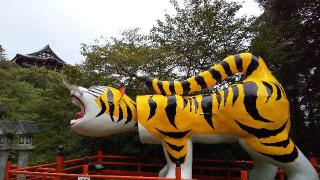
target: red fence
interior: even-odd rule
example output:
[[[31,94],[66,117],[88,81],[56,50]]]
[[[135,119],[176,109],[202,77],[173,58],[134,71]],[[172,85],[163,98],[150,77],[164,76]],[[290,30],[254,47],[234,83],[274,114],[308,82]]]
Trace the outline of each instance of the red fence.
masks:
[[[19,179],[38,180],[52,179],[59,180],[76,180],[80,177],[84,177],[96,179],[130,179],[143,180],[148,179],[167,180],[171,178],[165,178],[157,177],[157,173],[164,165],[159,159],[153,158],[143,159],[127,156],[104,155],[100,149],[97,154],[98,155],[88,157],[69,160],[65,160],[62,154],[57,155],[55,163],[45,164],[22,168],[18,168],[11,164],[11,160],[9,159],[6,166],[5,175],[5,180],[15,180]],[[222,160],[217,160],[195,159],[193,164],[194,178],[198,179],[233,180],[247,180],[247,170],[253,166],[253,161],[235,161],[229,162]],[[310,158],[311,163],[314,165],[318,172],[320,172],[320,167],[315,158]],[[278,180],[283,180],[286,178],[282,170],[278,170]],[[176,167],[176,179],[181,179],[181,171],[180,167]]]

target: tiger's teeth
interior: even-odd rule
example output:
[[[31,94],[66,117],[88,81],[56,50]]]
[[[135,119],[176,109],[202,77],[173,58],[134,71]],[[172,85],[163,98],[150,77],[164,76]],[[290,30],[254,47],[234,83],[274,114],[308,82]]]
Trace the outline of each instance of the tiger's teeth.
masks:
[[[78,119],[74,119],[70,121],[70,124],[71,126],[75,124],[80,120]]]

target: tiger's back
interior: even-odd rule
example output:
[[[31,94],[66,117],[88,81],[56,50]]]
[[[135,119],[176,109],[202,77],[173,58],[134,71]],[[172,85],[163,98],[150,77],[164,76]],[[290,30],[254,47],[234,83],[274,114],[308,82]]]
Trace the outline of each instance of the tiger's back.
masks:
[[[277,82],[269,84],[270,86],[266,86],[261,82],[248,81],[241,84],[237,84],[225,89],[209,95],[204,95],[190,96],[186,97],[175,95],[170,96],[154,95],[139,96],[137,99],[138,111],[138,118],[139,122],[145,124],[146,127],[166,131],[184,131],[191,130],[189,134],[220,134],[227,133],[242,136],[246,136],[241,127],[248,126],[256,129],[260,128],[275,129],[288,121],[289,117],[289,103],[284,93]]]

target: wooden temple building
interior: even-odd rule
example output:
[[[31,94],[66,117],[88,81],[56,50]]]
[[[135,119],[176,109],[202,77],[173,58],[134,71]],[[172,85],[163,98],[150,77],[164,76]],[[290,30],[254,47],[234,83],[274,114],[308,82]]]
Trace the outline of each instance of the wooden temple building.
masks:
[[[53,70],[59,72],[63,72],[63,69],[66,64],[66,63],[53,52],[49,45],[48,45],[36,52],[24,55],[20,54],[18,54],[11,60],[18,64],[22,67],[30,68],[31,67],[44,67],[50,70]]]

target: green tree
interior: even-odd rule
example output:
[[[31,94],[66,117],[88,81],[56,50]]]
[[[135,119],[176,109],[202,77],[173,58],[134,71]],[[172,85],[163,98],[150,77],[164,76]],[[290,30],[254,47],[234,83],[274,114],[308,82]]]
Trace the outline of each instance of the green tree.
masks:
[[[77,108],[72,105],[69,100],[69,93],[60,83],[63,78],[62,74],[47,70],[43,68],[9,68],[1,69],[0,67],[0,120],[9,120],[13,121],[22,120],[28,120],[35,121],[39,127],[40,133],[35,135],[33,143],[36,147],[32,153],[30,159],[30,163],[42,163],[54,160],[56,148],[60,144],[64,145],[68,149],[72,151],[75,147],[79,136],[70,129],[69,121],[73,118],[73,112],[76,112]],[[74,155],[79,155],[80,152],[75,151]]]
[[[143,87],[141,82],[135,79],[135,75],[155,76],[156,75],[162,77],[173,77],[174,75],[172,72],[173,64],[170,60],[166,58],[168,52],[149,42],[147,37],[138,33],[138,29],[134,29],[123,32],[123,37],[119,39],[113,38],[109,41],[105,40],[102,44],[98,40],[96,44],[90,45],[82,44],[82,54],[86,57],[86,61],[81,65],[79,67],[83,77],[85,75],[84,82],[87,87],[94,84],[107,85],[111,85],[118,87],[123,83],[127,84],[130,90],[128,93],[134,95],[138,92],[142,93],[146,90]]]
[[[2,45],[0,45],[0,60],[5,60],[6,58],[4,53],[5,51],[2,47]]]
[[[156,25],[152,28],[151,35],[152,41],[161,45],[165,49],[173,51],[170,58],[179,69],[179,72],[184,72],[184,76],[188,77],[208,68],[220,61],[228,55],[237,53],[246,50],[250,35],[248,32],[252,18],[240,17],[235,16],[237,12],[241,7],[238,3],[232,2],[228,2],[224,0],[191,0],[193,1],[184,0],[182,7],[176,0],[172,0],[171,2],[175,9],[176,13],[175,15],[165,14],[165,21],[158,20]]]
[[[19,67],[16,63],[9,61],[8,60],[6,57],[5,51],[0,44],[0,69],[6,69],[15,68]]]

